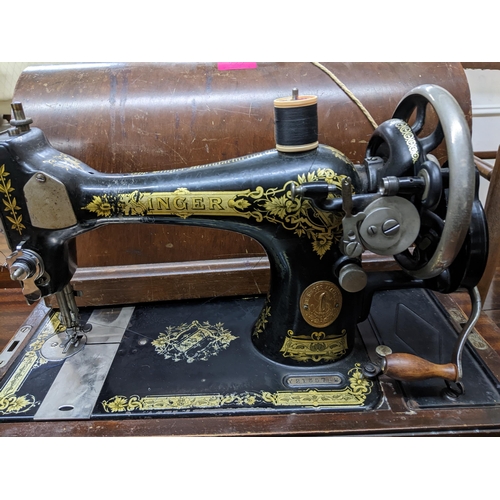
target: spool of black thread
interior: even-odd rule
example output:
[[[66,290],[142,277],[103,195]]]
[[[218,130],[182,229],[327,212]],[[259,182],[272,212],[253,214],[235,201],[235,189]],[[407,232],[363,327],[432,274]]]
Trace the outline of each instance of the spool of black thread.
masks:
[[[275,122],[275,130],[276,150],[283,152],[302,152],[314,149],[318,146],[318,125],[317,102],[317,96],[305,95],[302,96],[294,95],[287,97],[279,98],[274,100]]]

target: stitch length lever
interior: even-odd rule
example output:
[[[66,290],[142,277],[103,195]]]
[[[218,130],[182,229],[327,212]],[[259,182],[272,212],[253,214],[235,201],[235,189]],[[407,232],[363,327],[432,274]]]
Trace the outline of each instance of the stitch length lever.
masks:
[[[341,244],[341,250],[344,255],[355,258],[360,256],[364,250],[357,227],[357,224],[363,220],[366,216],[362,211],[355,215],[352,215],[353,202],[352,197],[352,188],[351,179],[347,177],[342,180],[342,207],[345,214],[342,222],[343,226],[343,236]]]

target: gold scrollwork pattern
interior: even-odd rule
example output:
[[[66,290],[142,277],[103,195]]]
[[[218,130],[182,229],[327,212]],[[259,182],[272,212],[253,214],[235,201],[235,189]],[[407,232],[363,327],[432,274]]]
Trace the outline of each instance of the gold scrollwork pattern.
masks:
[[[0,396],[0,415],[15,414],[23,413],[27,411],[35,405],[35,400],[34,396],[29,394],[18,397],[14,395],[10,396]]]
[[[356,407],[363,406],[367,397],[372,392],[373,382],[363,377],[359,362],[348,372],[349,378],[349,386],[336,390],[323,390],[313,389],[305,390],[269,392],[265,391],[225,394],[149,396],[143,397],[135,395],[129,397],[118,395],[101,402],[104,412],[111,413],[204,409],[219,409],[230,407],[251,407],[260,406],[313,408],[344,407],[349,406]]]
[[[343,153],[339,150],[331,146],[325,145],[323,145],[324,148],[330,150],[335,157],[343,162],[350,167],[353,167],[353,164],[349,158]],[[359,141],[360,143],[363,142],[367,142],[365,141]]]
[[[212,326],[208,321],[201,323],[196,320],[190,324],[184,323],[177,326],[168,326],[164,333],[160,333],[158,338],[151,342],[158,354],[163,355],[165,359],[171,359],[176,362],[179,361],[185,361],[189,363],[196,361],[207,361],[210,357],[218,355],[220,351],[226,349],[233,340],[238,339],[229,330],[225,329],[223,323],[218,323]]]
[[[293,232],[299,236],[304,236],[311,240],[314,252],[321,257],[331,248],[333,241],[337,241],[341,236],[342,214],[318,210],[309,200],[300,198],[292,199],[290,188],[292,184],[300,185],[306,182],[322,181],[340,187],[344,175],[339,175],[330,169],[319,168],[315,171],[299,175],[296,181],[289,181],[283,187],[265,189],[259,185],[254,190],[234,191],[201,191],[193,192],[181,187],[172,192],[142,192],[135,190],[129,193],[96,195],[83,209],[95,213],[98,217],[174,215],[185,219],[192,216],[242,217],[260,222],[265,221],[280,225],[285,229]]]
[[[222,408],[230,404],[234,404],[242,406],[251,406],[256,402],[256,397],[248,392],[240,395],[233,394],[225,395],[216,394],[196,395],[147,396],[142,398],[138,396],[124,397],[126,396],[116,396],[107,401],[102,402],[104,410],[109,413],[140,411],[169,410],[175,410],[199,408]]]
[[[295,335],[292,330],[288,330],[284,343],[280,351],[285,358],[291,358],[297,361],[312,361],[316,362],[323,361],[333,361],[339,359],[346,353],[348,348],[346,330],[342,330],[342,336],[329,337],[323,332],[314,332],[309,336],[303,336]]]
[[[22,234],[22,230],[26,228],[23,223],[23,216],[17,212],[22,209],[17,204],[17,199],[10,194],[15,191],[11,184],[11,180],[6,178],[10,175],[5,169],[5,165],[0,166],[0,167],[0,193],[3,193],[2,201],[4,205],[4,211],[8,213],[5,217],[12,225],[12,229]]]
[[[43,163],[47,163],[57,167],[65,169],[66,171],[70,171],[72,169],[82,170],[85,165],[79,160],[65,153],[59,152],[59,155],[54,156],[47,160],[43,160]]]
[[[260,334],[264,332],[265,326],[268,322],[268,319],[271,315],[270,295],[268,293],[266,300],[266,302],[255,324],[253,332],[253,336],[258,338]]]
[[[355,367],[348,371],[350,387],[354,394],[363,395],[370,393],[373,386],[373,382],[363,376],[361,369],[361,365],[358,363],[356,363]]]
[[[29,345],[20,363],[4,385],[0,390],[0,415],[18,414],[29,411],[36,403],[36,398],[30,394],[18,395],[25,381],[32,370],[48,362],[39,352],[46,340],[63,329],[58,313],[53,313],[41,332]]]
[[[400,131],[407,145],[409,151],[411,155],[413,164],[415,164],[419,158],[418,146],[413,132],[409,125],[405,123],[397,123],[396,128]]]

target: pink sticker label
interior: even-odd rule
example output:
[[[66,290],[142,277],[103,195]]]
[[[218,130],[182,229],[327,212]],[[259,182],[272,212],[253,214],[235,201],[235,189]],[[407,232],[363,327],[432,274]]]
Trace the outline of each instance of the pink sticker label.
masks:
[[[257,68],[257,63],[255,62],[220,62],[216,64],[219,71],[234,70],[249,69],[253,69]]]

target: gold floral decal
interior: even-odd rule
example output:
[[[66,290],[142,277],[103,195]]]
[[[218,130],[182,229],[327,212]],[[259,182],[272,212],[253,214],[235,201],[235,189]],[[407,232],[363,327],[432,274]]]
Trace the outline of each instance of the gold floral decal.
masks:
[[[230,404],[249,406],[255,405],[256,400],[256,396],[249,393],[238,395],[234,394],[226,395],[215,394],[201,395],[162,396],[158,397],[154,396],[141,398],[138,396],[133,396],[129,398],[122,396],[116,396],[107,401],[102,401],[103,409],[109,413],[140,411],[167,410],[174,410],[198,408],[221,408]]]
[[[102,196],[94,196],[93,201],[88,204],[85,208],[90,211],[96,213],[100,217],[110,217],[115,211],[113,203],[116,201],[115,198],[108,197],[106,194]]]
[[[373,383],[368,379],[364,377],[361,371],[359,362],[357,363],[354,368],[349,371],[347,375],[350,375],[349,382],[351,388],[355,394],[368,394],[371,390]]]
[[[339,150],[333,147],[327,145],[323,145],[324,148],[330,150],[335,157],[340,160],[352,168],[353,168],[353,164],[349,158],[343,153]]]
[[[293,232],[300,237],[304,236],[311,240],[314,252],[321,258],[341,236],[342,214],[319,210],[309,200],[298,198],[292,200],[290,189],[292,184],[299,185],[309,182],[323,181],[339,187],[339,194],[344,175],[338,175],[333,170],[320,168],[315,171],[306,173],[297,177],[297,181],[290,181],[280,188],[270,188],[266,190],[260,186],[253,190],[235,191],[191,192],[185,188],[179,188],[172,192],[143,193],[136,190],[129,193],[97,195],[82,209],[95,213],[99,217],[174,215],[185,219],[191,216],[242,217],[260,222],[265,221],[280,225],[285,229]]]
[[[373,387],[373,382],[364,378],[361,372],[360,364],[356,362],[355,367],[348,371],[350,385],[342,389],[336,390],[322,390],[314,389],[294,391],[261,392],[257,393],[246,392],[239,394],[178,395],[141,397],[136,395],[129,397],[118,395],[101,403],[105,412],[111,413],[171,410],[218,409],[230,406],[249,407],[261,406],[282,407],[323,408],[330,407],[363,406]]]
[[[274,406],[299,406],[314,407],[347,406],[362,406],[373,387],[373,382],[363,377],[360,364],[356,363],[354,368],[348,371],[349,379],[349,386],[341,390],[333,391],[324,391],[313,389],[306,391],[290,392],[292,391],[279,391],[275,393],[263,393],[264,400],[273,403]]]
[[[20,363],[16,369],[9,378],[0,391],[0,415],[18,414],[26,412],[32,408],[36,403],[35,397],[31,394],[17,395],[28,376],[32,370],[48,362],[39,352],[46,340],[63,329],[59,317],[58,313],[53,313],[50,319],[35,340],[31,342]]]
[[[22,223],[22,215],[18,215],[17,211],[21,209],[17,204],[16,198],[10,196],[15,191],[11,184],[11,180],[7,180],[7,178],[10,174],[5,170],[5,165],[0,166],[0,193],[5,194],[2,200],[5,206],[4,211],[10,213],[6,217],[7,220],[12,223],[12,229],[17,231],[22,235],[22,230],[26,228]]]
[[[20,396],[18,397],[14,395],[12,396],[8,396],[0,397],[0,415],[9,414],[17,414],[22,413],[27,411],[35,405],[35,400],[34,396],[27,394],[29,395]]]
[[[324,332],[314,332],[309,336],[296,336],[292,330],[288,330],[284,343],[280,351],[285,358],[290,358],[299,361],[312,361],[316,362],[323,361],[333,361],[343,356],[347,350],[347,343],[346,330],[342,330],[342,336],[334,336],[327,337]]]
[[[417,143],[413,132],[409,125],[405,123],[398,123],[394,126],[399,130],[403,137],[407,145],[409,152],[411,155],[413,164],[415,164],[419,158],[419,152]]]
[[[165,359],[171,359],[176,362],[179,361],[185,361],[189,363],[196,361],[205,361],[228,347],[231,342],[237,338],[231,334],[231,332],[223,327],[223,323],[218,323],[212,326],[208,321],[201,323],[196,320],[190,324],[184,323],[176,327],[171,326],[167,327],[165,333],[160,333],[158,338],[151,342],[158,354],[163,355]]]
[[[272,188],[265,191],[260,187],[248,195],[240,195],[235,198],[236,203],[242,203],[246,202],[245,211],[259,222],[265,220],[280,225],[284,228],[293,232],[300,237],[305,236],[312,241],[313,250],[321,258],[331,248],[333,241],[338,241],[342,231],[342,214],[318,210],[309,200],[298,198],[292,201],[290,189],[291,184],[301,185],[305,183],[322,181],[337,186],[341,189],[341,182],[346,176],[336,174],[332,169],[317,169],[316,171],[298,176],[297,181],[289,181],[281,188]]]

